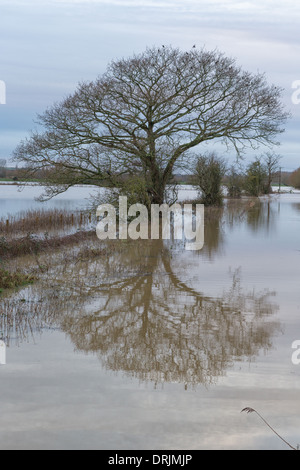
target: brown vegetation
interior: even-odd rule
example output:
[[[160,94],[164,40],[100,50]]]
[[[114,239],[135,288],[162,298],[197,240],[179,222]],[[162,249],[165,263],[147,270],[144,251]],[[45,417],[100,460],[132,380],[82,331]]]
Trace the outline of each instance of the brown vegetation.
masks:
[[[1,293],[3,289],[11,289],[24,285],[34,282],[35,278],[33,275],[20,272],[21,271],[16,271],[12,273],[2,268],[0,268],[0,293]]]
[[[0,219],[0,257],[2,264],[0,271],[0,292],[7,289],[13,289],[36,280],[39,272],[43,272],[43,267],[39,261],[38,256],[43,253],[47,253],[51,254],[55,250],[78,245],[84,245],[81,251],[86,257],[91,256],[99,255],[103,253],[103,246],[97,246],[97,249],[89,250],[89,244],[88,242],[96,238],[95,231],[90,229],[90,224],[92,221],[92,216],[88,213],[71,213],[66,211],[52,210],[45,210],[35,211],[31,210],[5,219]],[[28,275],[28,270],[21,270],[11,266],[11,261],[16,260],[30,254],[31,264]]]
[[[48,236],[40,237],[36,235],[29,234],[22,238],[7,240],[4,236],[0,240],[0,256],[4,259],[8,259],[28,254],[37,254],[52,248],[59,248],[88,240],[95,237],[95,231],[80,231],[70,235],[49,237]]]
[[[92,213],[76,212],[72,213],[65,210],[60,210],[54,209],[52,210],[31,210],[24,212],[22,212],[14,216],[10,216],[0,219],[0,235],[11,235],[15,236],[20,234],[36,232],[61,230],[70,227],[78,227],[82,228],[92,221]]]

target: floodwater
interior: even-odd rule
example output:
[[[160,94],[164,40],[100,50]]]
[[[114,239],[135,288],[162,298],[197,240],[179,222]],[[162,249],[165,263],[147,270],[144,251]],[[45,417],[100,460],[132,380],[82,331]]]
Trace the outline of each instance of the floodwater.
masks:
[[[39,198],[45,194],[44,188],[37,184],[32,184],[20,185],[16,184],[0,184],[0,218],[4,218],[10,215],[15,215],[28,210],[53,209],[75,211],[83,210],[90,206],[91,199],[96,198],[100,200],[105,193],[105,189],[89,185],[78,185],[70,188],[65,192],[56,196],[51,200],[40,202]],[[191,186],[184,186],[178,190],[178,199],[183,200],[193,198],[196,193]]]
[[[29,210],[48,209],[80,210],[85,208],[88,204],[89,197],[99,193],[99,188],[91,186],[87,187],[74,187],[70,188],[65,192],[48,201],[41,202],[37,199],[44,194],[44,189],[38,185],[27,185],[23,186],[16,184],[0,184],[0,218],[4,218],[13,215]]]
[[[0,326],[0,337],[7,343],[7,364],[0,367],[0,449],[99,449],[114,450],[149,449],[290,449],[287,445],[267,427],[257,414],[240,413],[243,408],[251,407],[258,411],[283,438],[295,447],[300,443],[300,366],[292,362],[293,342],[300,339],[300,194],[284,194],[238,207],[230,204],[222,211],[211,214],[205,218],[205,244],[201,252],[186,251],[181,242],[141,240],[115,243],[105,256],[94,258],[79,255],[74,262],[68,262],[66,253],[58,255],[57,262],[38,283],[1,300],[2,316]]]

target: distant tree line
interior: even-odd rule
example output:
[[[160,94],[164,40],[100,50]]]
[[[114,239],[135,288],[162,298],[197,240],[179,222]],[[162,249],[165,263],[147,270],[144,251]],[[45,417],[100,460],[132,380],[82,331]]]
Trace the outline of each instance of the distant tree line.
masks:
[[[257,197],[261,195],[272,194],[275,185],[281,186],[289,185],[300,189],[300,168],[292,172],[281,172],[280,161],[282,157],[276,153],[268,152],[256,157],[246,164],[240,159],[229,167],[225,159],[212,152],[204,155],[194,155],[193,164],[185,174],[175,174],[170,184],[175,186],[179,184],[192,184],[199,192],[199,200],[207,206],[222,206],[224,198],[224,187],[226,191],[226,196],[232,198],[238,198],[244,195]],[[126,191],[129,203],[133,203],[142,196],[144,191],[143,182],[139,175],[125,174],[122,177],[122,184]],[[26,179],[28,168],[6,168],[6,160],[0,160],[0,177],[21,182]],[[44,184],[52,177],[51,172],[56,173],[56,168],[42,168],[34,173],[34,181]],[[103,179],[101,186],[113,187],[110,180]],[[80,178],[79,184],[94,184],[87,177],[86,181]]]

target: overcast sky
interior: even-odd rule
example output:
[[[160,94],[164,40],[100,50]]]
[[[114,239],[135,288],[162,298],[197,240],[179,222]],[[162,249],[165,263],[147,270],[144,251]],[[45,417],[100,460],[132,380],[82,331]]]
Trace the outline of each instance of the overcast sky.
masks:
[[[167,44],[189,50],[195,43],[200,49],[203,45],[208,49],[217,48],[234,59],[246,70],[265,73],[268,82],[284,88],[283,100],[293,117],[287,124],[285,134],[280,136],[281,146],[274,150],[283,156],[282,168],[290,170],[300,167],[300,104],[293,103],[292,96],[297,90],[292,88],[292,83],[298,80],[300,89],[300,2],[296,0],[256,0],[248,1],[226,0],[0,0],[0,80],[6,83],[6,104],[0,104],[0,158],[9,158],[14,148],[35,126],[34,121],[37,115],[72,92],[80,81],[91,80],[102,74],[111,60],[130,56],[134,53],[143,51],[148,46]],[[261,147],[261,153],[267,149]],[[250,152],[247,158],[252,159]]]

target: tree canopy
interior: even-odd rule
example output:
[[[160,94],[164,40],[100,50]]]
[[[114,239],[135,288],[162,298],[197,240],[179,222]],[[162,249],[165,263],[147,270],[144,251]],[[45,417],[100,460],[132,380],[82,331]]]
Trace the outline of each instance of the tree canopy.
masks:
[[[170,181],[175,168],[181,160],[188,166],[192,156],[190,151],[203,143],[218,139],[233,147],[239,154],[248,146],[256,147],[262,144],[277,144],[277,136],[284,131],[284,124],[288,116],[281,102],[281,88],[268,84],[264,75],[243,71],[232,58],[227,57],[217,50],[210,51],[194,48],[189,51],[182,51],[177,48],[163,46],[148,48],[141,54],[111,62],[104,74],[94,81],[80,83],[76,91],[38,116],[38,124],[42,126],[42,131],[36,131],[18,146],[14,153],[14,160],[25,163],[30,173],[47,169],[48,198],[75,184],[82,183],[102,184],[103,180],[116,187],[121,187],[125,180],[134,175],[143,178],[146,197],[153,203],[162,203],[166,186]]]

